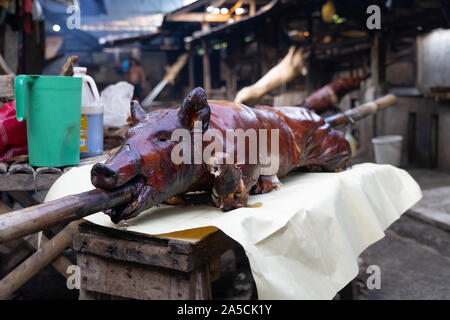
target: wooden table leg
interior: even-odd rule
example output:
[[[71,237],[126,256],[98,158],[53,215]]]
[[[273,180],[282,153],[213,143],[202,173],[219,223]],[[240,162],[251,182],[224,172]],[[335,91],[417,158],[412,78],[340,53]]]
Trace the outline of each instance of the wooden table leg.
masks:
[[[357,290],[356,281],[355,279],[350,282],[342,289],[339,292],[339,296],[340,300],[356,300],[357,298]]]
[[[209,267],[210,266],[206,265],[192,272],[191,271],[190,280],[190,299],[201,300],[211,300],[212,298]]]

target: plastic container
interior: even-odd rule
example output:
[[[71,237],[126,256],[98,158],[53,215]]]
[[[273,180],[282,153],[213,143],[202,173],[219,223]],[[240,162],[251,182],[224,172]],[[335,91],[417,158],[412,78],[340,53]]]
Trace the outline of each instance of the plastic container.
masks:
[[[79,164],[80,139],[81,89],[82,82],[79,78],[56,76],[24,75],[20,75],[15,78],[16,116],[18,121],[27,120],[27,132],[29,163],[33,166],[50,166],[57,167]]]
[[[81,110],[80,141],[80,157],[83,158],[99,155],[103,153],[103,107],[101,103],[100,96],[97,87],[93,78],[87,75],[87,68],[81,67],[73,67],[74,74],[73,77],[82,78],[83,82],[82,87]]]
[[[374,148],[375,162],[381,164],[390,164],[394,166],[400,166],[401,160],[402,149],[402,145],[403,137],[398,135],[389,135],[387,136],[382,136],[373,138],[372,141]]]

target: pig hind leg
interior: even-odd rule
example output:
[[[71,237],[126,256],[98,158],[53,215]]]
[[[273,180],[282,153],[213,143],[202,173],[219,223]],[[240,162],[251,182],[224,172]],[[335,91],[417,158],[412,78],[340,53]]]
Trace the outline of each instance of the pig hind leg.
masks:
[[[350,158],[350,146],[343,134],[344,133],[335,130],[326,125],[327,126],[322,126],[315,131],[310,140],[310,145],[315,145],[310,149],[307,148],[303,159],[301,159],[303,169],[307,169],[304,171],[324,171],[331,172],[342,171],[351,165]]]
[[[261,175],[258,180],[258,181],[253,187],[251,190],[251,194],[262,194],[267,193],[275,189],[275,190],[280,189],[281,185],[281,183],[276,175]]]

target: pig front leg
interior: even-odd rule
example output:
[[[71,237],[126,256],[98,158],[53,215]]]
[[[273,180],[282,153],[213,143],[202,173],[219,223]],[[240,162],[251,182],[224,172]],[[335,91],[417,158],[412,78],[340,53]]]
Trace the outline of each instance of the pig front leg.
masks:
[[[213,177],[213,184],[211,196],[213,201],[217,207],[224,211],[229,211],[238,208],[247,206],[249,191],[243,179],[241,170],[235,164],[226,164],[227,154],[218,154],[209,160],[207,164],[207,168],[209,172]]]
[[[267,193],[275,189],[275,190],[280,189],[281,185],[281,183],[276,175],[272,175],[268,176],[264,175],[261,175],[258,180],[258,181],[255,185],[251,190],[252,195],[253,194],[262,194]]]

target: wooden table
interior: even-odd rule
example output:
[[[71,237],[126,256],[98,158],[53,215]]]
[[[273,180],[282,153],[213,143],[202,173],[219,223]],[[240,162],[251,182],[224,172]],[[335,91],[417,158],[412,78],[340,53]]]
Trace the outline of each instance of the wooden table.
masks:
[[[219,258],[223,253],[238,243],[216,228],[210,227],[196,229],[157,236],[147,236],[99,226],[87,222],[80,225],[80,233],[74,239],[73,247],[77,252],[77,264],[80,269],[81,282],[80,287],[80,299],[94,299],[98,300],[117,299],[211,299],[211,282],[218,279],[220,273],[219,264]]]

